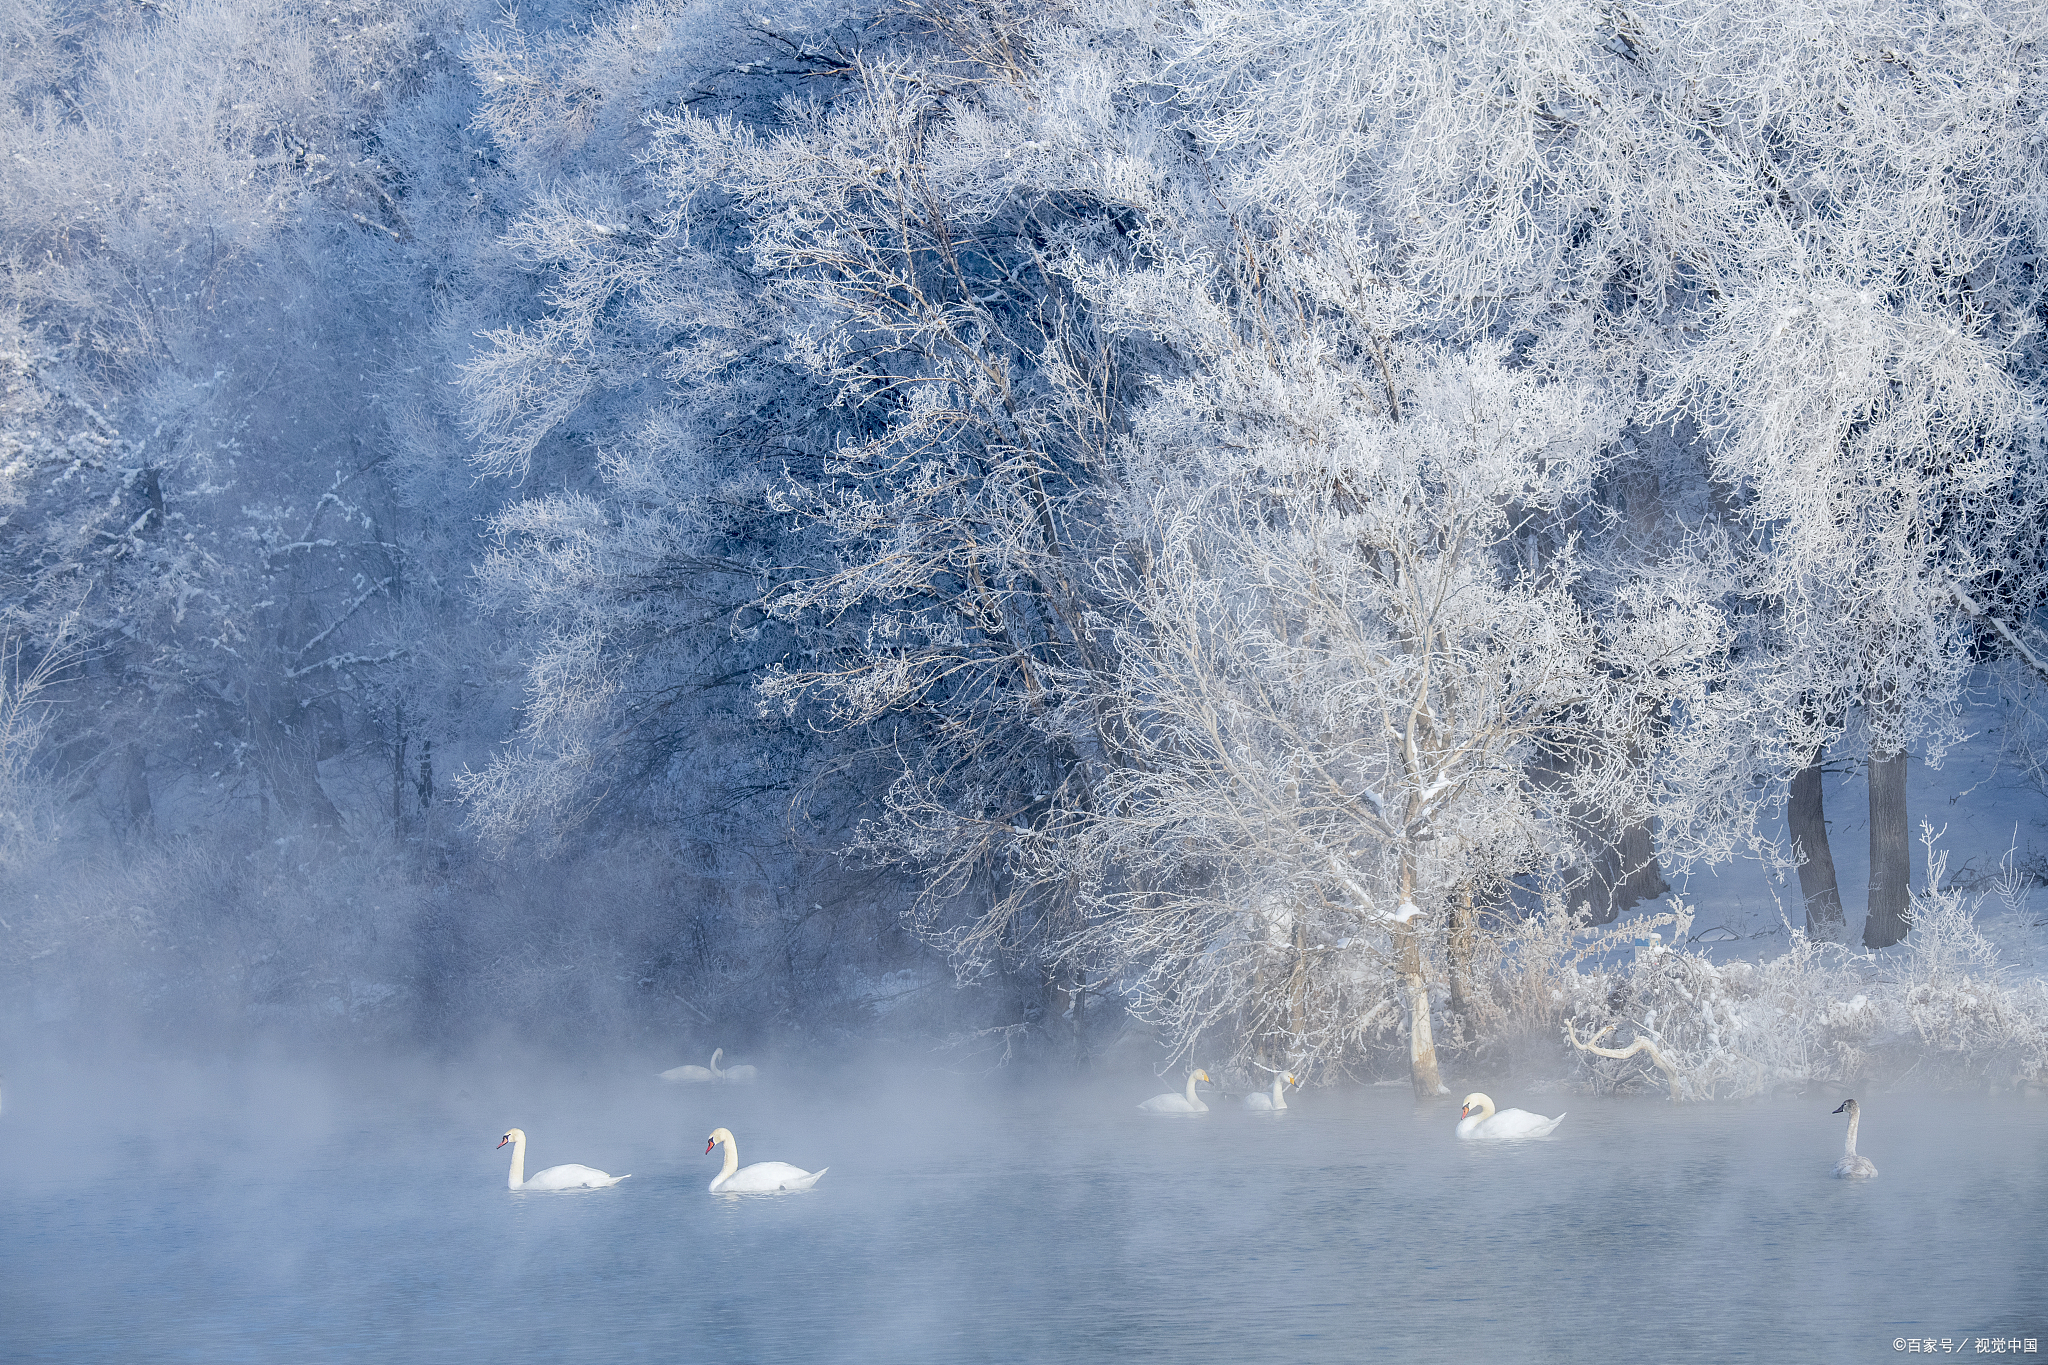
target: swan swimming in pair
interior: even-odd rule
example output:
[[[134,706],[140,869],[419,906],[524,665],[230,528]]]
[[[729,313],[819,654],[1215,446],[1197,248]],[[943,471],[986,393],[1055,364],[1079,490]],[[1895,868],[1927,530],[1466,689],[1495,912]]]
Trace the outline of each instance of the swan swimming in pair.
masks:
[[[1565,1114],[1550,1118],[1513,1108],[1496,1112],[1493,1101],[1486,1094],[1475,1092],[1465,1097],[1456,1133],[1458,1139],[1479,1140],[1510,1140],[1547,1136],[1564,1120]]]
[[[721,1070],[718,1064],[723,1052],[722,1048],[714,1051],[708,1068],[691,1065],[680,1066],[658,1073],[662,1080],[672,1082],[708,1082],[719,1081],[739,1083],[753,1080],[759,1074],[753,1065],[744,1065]]]
[[[1852,1098],[1847,1100],[1833,1112],[1837,1114],[1847,1113],[1849,1119],[1843,1155],[1833,1166],[1833,1175],[1838,1178],[1850,1179],[1873,1178],[1878,1175],[1877,1169],[1869,1159],[1856,1153],[1856,1140],[1860,1113],[1857,1101]]]
[[[1291,1073],[1282,1073],[1274,1078],[1270,1094],[1256,1093],[1244,1096],[1242,1102],[1245,1108],[1254,1112],[1267,1112],[1282,1111],[1288,1108],[1283,1091],[1283,1086],[1300,1084]]]
[[[721,1127],[712,1131],[707,1140],[706,1155],[722,1143],[726,1147],[721,1173],[709,1183],[708,1191],[721,1193],[794,1191],[810,1189],[830,1168],[809,1172],[783,1162],[760,1162],[741,1168],[738,1163],[736,1140],[730,1130]]]
[[[1168,1093],[1155,1096],[1136,1106],[1145,1112],[1156,1113],[1189,1114],[1208,1112],[1208,1107],[1196,1094],[1197,1082],[1213,1084],[1204,1070],[1197,1069],[1189,1075],[1184,1094]]]
[[[554,1166],[537,1172],[531,1179],[523,1179],[526,1136],[523,1130],[515,1127],[507,1130],[498,1146],[501,1150],[508,1142],[513,1145],[507,1188],[513,1191],[557,1191],[584,1188],[605,1188],[618,1184],[631,1175],[613,1176],[600,1170],[573,1163]]]

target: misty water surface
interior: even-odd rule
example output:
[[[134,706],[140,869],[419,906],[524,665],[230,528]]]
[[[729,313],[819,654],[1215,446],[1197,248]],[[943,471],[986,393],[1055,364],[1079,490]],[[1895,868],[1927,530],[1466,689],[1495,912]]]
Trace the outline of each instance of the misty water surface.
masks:
[[[1867,1095],[1862,1145],[1883,1173],[1866,1185],[1828,1178],[1842,1135],[1829,1098],[1718,1106],[1501,1093],[1500,1102],[1571,1115],[1555,1140],[1508,1147],[1455,1143],[1452,1104],[1418,1108],[1402,1088],[1308,1091],[1285,1116],[1143,1117],[1131,1104],[1166,1085],[1138,1077],[1067,1086],[905,1079],[863,1069],[804,1080],[785,1072],[750,1089],[662,1087],[642,1066],[582,1074],[548,1063],[342,1073],[226,1061],[210,1065],[14,1073],[0,1121],[0,1357],[10,1361],[755,1361],[1891,1359],[1895,1337],[2048,1336],[2048,1108],[2035,1101]],[[812,1194],[712,1197],[704,1134],[720,1124],[739,1134],[742,1158],[832,1168]],[[514,1123],[530,1133],[529,1170],[571,1160],[634,1177],[612,1191],[511,1194],[496,1138]]]

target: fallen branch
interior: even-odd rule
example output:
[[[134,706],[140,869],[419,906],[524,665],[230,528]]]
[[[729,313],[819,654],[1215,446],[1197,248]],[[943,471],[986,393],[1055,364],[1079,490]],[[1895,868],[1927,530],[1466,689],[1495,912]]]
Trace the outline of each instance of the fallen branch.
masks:
[[[1605,1026],[1588,1041],[1579,1040],[1571,1021],[1567,1020],[1565,1026],[1567,1034],[1574,1047],[1581,1051],[1616,1060],[1625,1059],[1639,1052],[1647,1051],[1651,1059],[1666,1076],[1671,1100],[1676,1102],[1680,1097],[1681,1080],[1675,1067],[1648,1037],[1640,1036],[1624,1050],[1596,1046],[1599,1040],[1614,1029],[1615,1025],[1611,1023]]]

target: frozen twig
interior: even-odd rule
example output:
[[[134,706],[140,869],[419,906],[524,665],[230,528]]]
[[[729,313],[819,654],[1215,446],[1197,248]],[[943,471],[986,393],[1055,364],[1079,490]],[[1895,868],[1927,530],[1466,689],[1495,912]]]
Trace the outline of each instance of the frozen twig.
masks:
[[[2048,662],[2032,651],[2006,624],[1975,601],[1958,584],[1950,583],[1950,591],[1967,616],[1989,624],[2036,674],[2048,680]]]
[[[1569,1039],[1577,1050],[1617,1060],[1625,1059],[1639,1052],[1647,1051],[1651,1059],[1666,1076],[1672,1101],[1680,1099],[1681,1079],[1675,1067],[1647,1036],[1639,1036],[1625,1050],[1596,1046],[1600,1039],[1613,1030],[1614,1024],[1607,1024],[1589,1040],[1582,1042],[1577,1036],[1572,1023],[1568,1020],[1565,1027]]]

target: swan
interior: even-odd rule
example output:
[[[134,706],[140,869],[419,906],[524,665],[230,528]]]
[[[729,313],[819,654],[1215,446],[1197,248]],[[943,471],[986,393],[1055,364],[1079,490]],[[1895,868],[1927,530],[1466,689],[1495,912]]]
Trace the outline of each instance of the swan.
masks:
[[[721,1143],[726,1147],[722,1171],[707,1187],[712,1192],[769,1192],[811,1189],[829,1168],[823,1168],[813,1173],[783,1162],[762,1162],[739,1168],[736,1139],[729,1130],[721,1127],[712,1131],[707,1140],[706,1155]]]
[[[707,1082],[721,1079],[722,1075],[718,1068],[718,1061],[722,1054],[722,1049],[717,1049],[712,1055],[709,1068],[690,1065],[682,1065],[659,1073],[660,1078],[669,1082]]]
[[[1849,1118],[1843,1155],[1833,1166],[1833,1176],[1846,1179],[1873,1178],[1879,1174],[1871,1160],[1856,1153],[1856,1138],[1860,1113],[1857,1101],[1852,1098],[1847,1100],[1833,1112],[1839,1114],[1846,1112]]]
[[[1213,1084],[1205,1071],[1198,1069],[1189,1074],[1184,1094],[1167,1093],[1155,1096],[1141,1103],[1138,1107],[1143,1111],[1153,1113],[1187,1114],[1208,1112],[1208,1107],[1196,1094],[1197,1082]]]
[[[515,1127],[506,1131],[497,1147],[502,1148],[508,1143],[514,1145],[507,1187],[514,1191],[556,1191],[583,1188],[604,1188],[616,1185],[631,1175],[613,1176],[599,1170],[573,1163],[554,1166],[538,1172],[530,1179],[523,1179],[526,1136],[523,1130]]]
[[[1492,1100],[1486,1094],[1475,1092],[1465,1097],[1455,1135],[1460,1139],[1507,1140],[1547,1136],[1564,1120],[1565,1114],[1550,1118],[1513,1108],[1497,1112]]]
[[[1284,1073],[1276,1076],[1272,1084],[1270,1096],[1264,1093],[1255,1093],[1243,1097],[1243,1104],[1246,1109],[1258,1112],[1280,1111],[1288,1108],[1283,1093],[1283,1086],[1300,1084],[1290,1073]]]
[[[691,1065],[680,1066],[658,1073],[661,1079],[671,1082],[704,1082],[719,1081],[739,1083],[749,1082],[755,1079],[758,1073],[753,1065],[744,1065],[720,1070],[718,1063],[723,1052],[722,1048],[714,1051],[708,1068]]]

